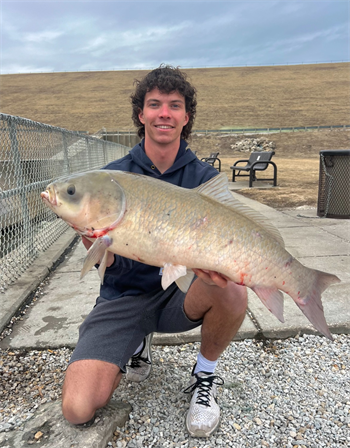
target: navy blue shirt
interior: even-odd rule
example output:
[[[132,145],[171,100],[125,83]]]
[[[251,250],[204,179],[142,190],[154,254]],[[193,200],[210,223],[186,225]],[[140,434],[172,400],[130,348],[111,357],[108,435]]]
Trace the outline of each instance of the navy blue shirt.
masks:
[[[146,154],[144,148],[144,139],[124,157],[108,164],[104,169],[125,171],[142,174],[152,177],[186,188],[194,188],[209,180],[218,174],[218,171],[209,164],[200,161],[187,145],[187,141],[181,140],[179,150],[173,165],[164,173],[160,173]],[[115,261],[106,271],[103,285],[101,285],[100,294],[104,299],[114,299],[121,296],[144,294],[161,289],[161,281],[160,268],[147,265],[115,254]]]

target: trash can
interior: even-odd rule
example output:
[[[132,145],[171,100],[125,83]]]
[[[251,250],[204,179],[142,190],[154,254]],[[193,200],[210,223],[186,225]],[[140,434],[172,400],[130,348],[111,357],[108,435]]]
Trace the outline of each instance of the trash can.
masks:
[[[350,218],[350,150],[321,150],[320,155],[319,190],[318,199],[317,215],[321,217],[338,218]]]

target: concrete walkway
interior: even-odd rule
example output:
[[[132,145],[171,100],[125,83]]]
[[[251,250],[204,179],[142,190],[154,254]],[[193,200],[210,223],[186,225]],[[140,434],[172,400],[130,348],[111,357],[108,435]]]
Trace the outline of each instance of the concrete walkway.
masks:
[[[99,279],[95,268],[82,280],[78,279],[86,251],[72,230],[68,230],[42,257],[38,259],[20,280],[4,294],[0,296],[0,328],[2,332],[11,318],[25,301],[31,298],[34,292],[41,283],[40,291],[36,294],[37,299],[29,308],[23,318],[14,325],[12,333],[3,340],[0,345],[1,349],[16,349],[74,347],[77,341],[79,327],[94,305],[99,289]],[[350,220],[322,218],[317,217],[315,209],[303,209],[278,211],[252,200],[239,196],[240,200],[263,214],[277,226],[285,241],[287,250],[306,266],[335,274],[341,279],[341,283],[328,288],[323,295],[324,313],[332,333],[349,333],[350,325]],[[59,412],[56,404],[38,410],[37,414],[20,435],[18,432],[1,434],[0,441],[7,446],[17,447],[21,436],[22,444],[25,432],[29,444],[37,432],[47,425],[56,428],[44,446],[56,448],[60,433],[68,437],[61,446],[79,446],[84,448],[97,447],[105,448],[106,440],[110,440],[116,427],[127,418],[130,408],[117,403],[101,413],[99,424],[85,430],[84,445],[77,442],[81,429],[75,429],[64,420]],[[285,323],[280,323],[264,306],[253,292],[249,289],[249,312],[235,339],[260,337],[273,338],[283,338],[302,333],[317,333],[290,297],[285,296]],[[200,340],[200,329],[180,334],[156,334],[152,344],[177,344]],[[230,185],[231,190],[242,188],[241,181]],[[101,425],[108,429],[108,433],[101,429]],[[77,444],[71,442],[76,438]],[[52,269],[61,261],[57,268]]]

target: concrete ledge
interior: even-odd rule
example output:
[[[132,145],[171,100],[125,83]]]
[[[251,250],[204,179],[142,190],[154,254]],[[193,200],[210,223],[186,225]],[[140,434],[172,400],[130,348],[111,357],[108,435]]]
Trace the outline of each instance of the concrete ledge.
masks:
[[[34,262],[16,282],[8,288],[4,294],[0,294],[0,332],[2,332],[13,316],[30,297],[40,284],[54,268],[57,263],[67,249],[74,244],[78,237],[76,233],[72,229],[68,229],[63,235],[44,252],[40,254],[38,258]]]
[[[25,423],[24,428],[9,432],[0,434],[0,446],[10,448],[28,448],[38,444],[48,448],[105,448],[108,442],[112,439],[114,431],[119,427],[124,426],[129,417],[132,408],[130,404],[119,401],[111,400],[108,405],[97,411],[94,423],[89,427],[79,427],[72,425],[65,420],[62,414],[61,407],[61,401],[52,402],[41,406],[36,412],[32,418]]]

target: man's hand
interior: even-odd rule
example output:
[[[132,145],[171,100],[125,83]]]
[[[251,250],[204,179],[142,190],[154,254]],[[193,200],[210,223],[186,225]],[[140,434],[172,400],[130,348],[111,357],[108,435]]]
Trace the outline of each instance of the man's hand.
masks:
[[[202,280],[204,282],[209,285],[214,286],[220,286],[218,287],[223,288],[227,287],[229,279],[225,276],[215,271],[196,269],[192,269],[196,276]]]
[[[108,252],[107,258],[107,262],[106,266],[109,267],[114,263],[114,254],[110,252]],[[85,247],[87,250],[92,246],[93,242],[92,242],[84,236],[82,236],[82,242]],[[99,264],[101,261],[100,259]]]

